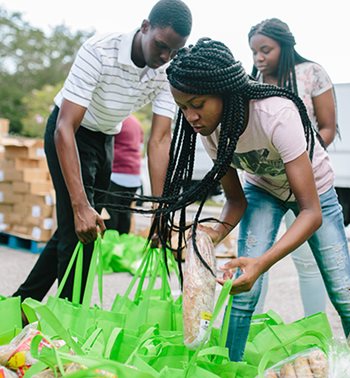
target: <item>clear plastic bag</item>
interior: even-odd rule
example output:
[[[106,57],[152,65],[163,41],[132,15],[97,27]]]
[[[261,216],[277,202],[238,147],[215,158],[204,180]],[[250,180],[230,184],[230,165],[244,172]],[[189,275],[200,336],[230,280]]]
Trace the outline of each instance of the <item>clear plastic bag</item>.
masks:
[[[319,348],[314,347],[291,356],[266,370],[264,374],[264,378],[297,378],[301,377],[306,378],[328,378],[328,362],[326,354]]]
[[[190,349],[196,349],[204,339],[211,319],[215,301],[215,293],[216,281],[214,276],[216,273],[216,262],[214,246],[210,236],[205,232],[201,230],[197,230],[196,239],[198,250],[203,259],[211,269],[214,275],[210,272],[200,260],[195,251],[193,246],[193,242],[191,238],[188,239],[187,244],[184,272],[183,287],[183,310],[184,332],[184,344]]]
[[[350,348],[347,341],[344,339],[334,339],[329,345],[328,349],[329,369],[329,373],[328,378],[348,378],[350,375]]]

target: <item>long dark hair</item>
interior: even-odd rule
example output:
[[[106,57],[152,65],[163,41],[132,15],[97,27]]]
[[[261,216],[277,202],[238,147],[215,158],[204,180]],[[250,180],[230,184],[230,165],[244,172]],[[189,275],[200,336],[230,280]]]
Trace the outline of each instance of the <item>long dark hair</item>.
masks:
[[[277,85],[284,88],[288,88],[296,94],[298,93],[295,70],[295,65],[305,62],[309,62],[311,61],[301,56],[295,49],[295,39],[288,26],[286,23],[277,18],[270,18],[272,19],[267,19],[259,23],[251,28],[248,34],[248,38],[249,42],[254,35],[259,34],[266,36],[274,40],[279,44],[281,49],[278,68],[277,79]],[[259,72],[256,66],[254,64],[251,75],[255,78],[258,78]]]

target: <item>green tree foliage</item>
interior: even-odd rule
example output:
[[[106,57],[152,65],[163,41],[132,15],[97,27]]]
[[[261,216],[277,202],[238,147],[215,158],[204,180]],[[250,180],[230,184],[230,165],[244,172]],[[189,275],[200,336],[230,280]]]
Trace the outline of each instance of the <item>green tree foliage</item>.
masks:
[[[11,132],[22,134],[22,130],[26,135],[30,133],[27,126],[24,128],[22,120],[28,120],[36,109],[30,109],[32,94],[36,100],[46,93],[52,103],[53,96],[49,89],[64,81],[78,49],[87,38],[92,35],[93,31],[83,31],[71,32],[66,26],[62,25],[53,28],[50,33],[46,34],[41,30],[31,26],[28,22],[23,20],[21,13],[12,13],[0,7],[0,80],[1,84],[0,99],[0,117],[10,119],[10,128]]]
[[[27,109],[26,116],[22,118],[23,128],[22,126],[21,135],[29,137],[43,137],[47,119],[52,110],[53,106],[53,99],[58,92],[61,88],[64,82],[62,82],[54,86],[52,85],[46,85],[40,90],[36,90],[31,91],[28,95],[23,98],[23,104]]]

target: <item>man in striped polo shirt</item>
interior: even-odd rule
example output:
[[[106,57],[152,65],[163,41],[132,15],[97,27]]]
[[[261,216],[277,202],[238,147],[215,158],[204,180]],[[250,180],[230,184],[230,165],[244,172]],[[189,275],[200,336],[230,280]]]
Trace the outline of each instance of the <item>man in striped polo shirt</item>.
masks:
[[[101,201],[101,190],[107,190],[110,182],[111,164],[113,157],[113,135],[120,131],[122,121],[131,113],[152,102],[153,118],[148,148],[149,168],[153,195],[161,195],[168,162],[168,155],[171,137],[171,123],[175,113],[175,104],[169,89],[165,71],[166,65],[186,42],[192,28],[192,16],[188,7],[182,0],[160,0],[153,7],[147,19],[143,20],[140,28],[127,34],[116,33],[105,35],[96,35],[84,43],[80,49],[62,89],[55,98],[55,107],[48,120],[45,135],[45,151],[56,194],[57,203],[56,207],[58,228],[46,246],[28,277],[14,295],[20,295],[23,301],[26,297],[42,300],[56,279],[61,280],[64,274],[76,244],[80,239],[84,244],[83,291],[94,242],[99,231],[103,232],[105,228],[104,222],[93,206]],[[70,274],[61,296],[71,299],[74,274]]]

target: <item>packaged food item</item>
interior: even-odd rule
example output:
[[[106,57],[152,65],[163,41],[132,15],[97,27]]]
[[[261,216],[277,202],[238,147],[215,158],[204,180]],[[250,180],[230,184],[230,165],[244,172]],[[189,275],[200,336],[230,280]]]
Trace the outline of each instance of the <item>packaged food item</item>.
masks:
[[[292,364],[291,363],[287,363],[283,365],[280,370],[280,375],[279,373],[280,378],[297,378],[297,376],[294,368]]]
[[[196,235],[196,239],[198,250],[201,256],[211,269],[211,273],[196,254],[191,237],[187,240],[187,246],[184,270],[183,287],[183,312],[184,334],[184,343],[188,348],[193,349],[197,348],[204,339],[211,319],[215,301],[215,292],[216,282],[215,278],[216,272],[216,262],[214,246],[210,236],[205,232],[201,230],[197,230]]]
[[[16,374],[10,370],[3,366],[0,366],[0,378],[17,378],[17,374]]]
[[[291,356],[266,370],[264,374],[265,378],[325,378],[334,377],[328,374],[328,360],[326,354],[320,349],[315,346],[297,354]],[[340,378],[341,376],[333,376],[335,377]]]
[[[25,373],[37,360],[31,355],[30,351],[30,347],[32,339],[37,335],[41,335],[41,332],[37,328],[38,322],[28,324],[10,343],[6,345],[0,346],[0,364],[13,371],[16,373],[18,377],[23,377]],[[47,340],[48,339],[43,338],[40,343],[39,348],[40,350],[43,346],[50,347],[58,347],[63,345],[65,343],[62,341],[55,341],[56,345],[54,345]]]

